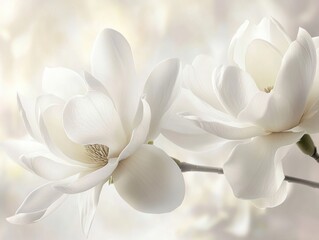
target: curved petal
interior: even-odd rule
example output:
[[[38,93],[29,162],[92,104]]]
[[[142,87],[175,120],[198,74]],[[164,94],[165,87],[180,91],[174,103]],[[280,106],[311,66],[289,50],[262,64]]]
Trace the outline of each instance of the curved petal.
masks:
[[[42,219],[48,215],[52,212],[65,200],[65,196],[60,192],[54,190],[51,182],[38,188],[29,194],[22,204],[16,212],[14,216],[7,218],[7,221],[14,224],[27,224],[36,222]]]
[[[78,204],[80,212],[80,214],[82,229],[86,237],[88,237],[89,232],[94,218],[97,207],[99,200],[100,194],[104,183],[102,183],[97,186],[87,191],[80,194],[79,195]]]
[[[150,106],[152,116],[149,135],[148,139],[155,139],[158,134],[160,122],[163,116],[171,105],[178,92],[180,88],[180,85],[177,79],[179,73],[180,63],[178,59],[169,59],[162,62],[157,65],[150,75],[145,85],[144,91],[146,99]]]
[[[257,26],[253,24],[248,21],[242,24],[232,39],[230,44],[229,51],[229,59],[232,64],[237,64],[241,69],[246,70],[245,64],[245,60],[247,48],[252,41],[256,39],[260,39],[268,42],[279,50],[282,55],[285,53],[288,48],[291,41],[278,22],[273,19],[264,18]]]
[[[195,124],[202,129],[217,136],[225,139],[236,140],[245,139],[262,135],[269,134],[265,130],[259,127],[254,125],[237,122],[224,122],[199,116],[195,116],[184,113],[183,116]]]
[[[36,116],[36,103],[33,99],[29,99],[25,97],[18,94],[17,97],[18,106],[24,122],[24,124],[29,134],[35,139],[41,143],[42,139]]]
[[[317,61],[316,70],[316,75],[315,73],[314,81],[309,93],[307,103],[306,110],[309,110],[318,100],[319,102],[319,61]],[[318,60],[319,53],[319,49],[317,46],[316,53],[317,58]],[[318,46],[319,46],[319,36],[317,42]],[[314,43],[316,44],[315,41]]]
[[[27,141],[19,140],[9,140],[11,141],[6,141],[2,143],[1,143],[0,147],[8,154],[8,156],[20,165],[28,170],[30,170],[28,166],[22,161],[21,157],[28,154],[35,153],[47,153],[49,152],[45,145],[39,143],[31,140]]]
[[[125,159],[135,152],[139,147],[147,141],[147,136],[148,136],[151,119],[151,111],[149,106],[147,102],[144,99],[140,102],[142,102],[143,109],[142,111],[138,111],[138,115],[139,113],[141,119],[139,125],[133,130],[132,135],[130,141],[126,147],[124,149],[119,156],[118,161]]]
[[[239,114],[239,118],[247,121],[254,122],[270,131],[277,132],[287,130],[298,125],[304,112],[308,95],[313,82],[314,74],[316,63],[316,58],[314,50],[314,46],[311,38],[308,33],[301,29],[300,29],[297,40],[291,44],[284,57],[282,63],[274,88],[269,94],[261,92],[255,95],[248,106]]]
[[[299,126],[300,128],[308,133],[312,134],[317,133],[319,132],[319,99],[312,107],[308,113],[304,115]]]
[[[141,83],[137,82],[136,75],[131,49],[126,39],[117,31],[110,29],[104,29],[98,36],[94,44],[94,45],[91,57],[91,67],[93,76],[101,82],[109,93],[120,116],[123,122],[123,126],[130,130],[138,107],[141,91]]]
[[[277,206],[283,203],[287,197],[289,191],[289,187],[288,183],[284,181],[281,185],[277,192],[272,196],[265,198],[263,198],[252,200],[252,202],[256,207],[261,208],[272,208]]]
[[[238,145],[231,153],[228,160],[224,166],[224,173],[233,190],[234,194],[239,198],[250,199],[262,198],[271,196],[276,193],[282,183],[284,176],[281,160],[287,152],[287,148],[282,148],[282,147],[295,143],[300,140],[303,133],[294,133],[288,132],[286,133],[273,133],[267,136],[259,137],[252,139],[250,142]]]
[[[57,68],[46,68],[43,75],[42,86],[43,92],[54,95],[65,100],[67,100],[72,97],[81,94],[81,95],[86,93],[88,89],[86,83],[82,77],[77,73],[71,70],[66,68],[59,67]]]
[[[188,65],[184,67],[183,72],[183,77],[184,83],[188,89],[190,89],[196,96],[209,104],[218,110],[222,110],[224,108],[220,105],[219,101],[214,93],[212,82],[212,77],[213,71],[216,65],[211,57],[203,55],[199,55],[193,61],[192,65]]]
[[[140,211],[150,213],[163,213],[171,211],[180,205],[184,197],[185,189],[183,177],[181,171],[175,162],[163,151],[151,145],[142,145],[135,153],[125,160],[120,162],[119,166],[113,174],[114,184],[121,197],[130,205],[134,208]]]
[[[72,141],[82,144],[101,144],[109,147],[110,151],[110,156],[113,157],[118,156],[127,143],[127,138],[122,126],[121,121],[117,113],[111,100],[105,95],[101,93],[93,91],[89,91],[85,96],[79,96],[72,99],[67,103],[64,109],[63,118],[64,127],[67,134]]]
[[[251,75],[259,89],[263,91],[268,88],[273,88],[274,84],[281,65],[282,58],[283,56],[278,49],[264,40],[258,39],[254,40],[248,45],[246,53],[245,60],[246,71]]]
[[[255,94],[259,92],[259,91],[255,83],[251,77],[243,71],[238,68],[234,66],[223,66],[216,69],[213,79],[213,87],[216,94],[219,100],[226,110],[235,117],[237,117],[238,113],[247,106]]]
[[[87,154],[85,147],[70,140],[66,134],[65,130],[64,130],[62,118],[63,118],[63,105],[52,105],[45,110],[40,116],[40,120],[39,122],[42,135],[47,145],[53,153],[65,160],[76,161],[84,163],[89,163],[91,162]]]
[[[87,83],[89,87],[89,90],[98,91],[103,93],[109,97],[110,96],[103,84],[95,78],[89,73],[88,72],[84,72],[84,76]]]
[[[21,161],[32,171],[39,176],[44,178],[48,180],[58,180],[66,178],[76,174],[85,170],[86,169],[80,166],[70,165],[69,165],[57,162],[45,156],[30,156],[26,155],[21,157]]]
[[[65,193],[69,194],[73,194],[83,192],[88,190],[98,185],[103,182],[104,183],[111,176],[113,172],[116,168],[118,164],[118,160],[113,158],[111,159],[110,159],[106,165],[94,171],[90,172],[83,176],[81,176],[76,180],[71,183],[68,182],[66,183],[63,181],[54,185],[54,188],[59,191]]]

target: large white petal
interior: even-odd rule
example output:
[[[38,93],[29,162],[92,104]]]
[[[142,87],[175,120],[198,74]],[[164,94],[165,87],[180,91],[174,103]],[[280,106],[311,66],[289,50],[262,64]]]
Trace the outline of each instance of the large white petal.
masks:
[[[57,96],[62,99],[66,100],[76,95],[83,94],[87,93],[87,85],[84,79],[77,73],[71,70],[66,68],[59,67],[57,68],[46,68],[44,72],[43,77],[42,84],[43,92]]]
[[[164,61],[157,65],[150,75],[145,85],[144,94],[145,92],[146,99],[150,106],[151,110],[151,116],[152,116],[149,135],[149,139],[155,139],[158,134],[160,122],[163,116],[171,105],[178,92],[180,88],[179,80],[177,82],[179,72],[180,64],[179,59],[169,59]]]
[[[283,203],[287,197],[289,191],[289,187],[288,183],[284,181],[281,185],[277,192],[272,196],[265,198],[263,198],[252,200],[252,202],[256,207],[261,208],[270,208],[275,207]]]
[[[312,134],[317,133],[319,132],[319,99],[309,110],[303,117],[299,126],[302,130],[304,130],[308,133]]]
[[[245,60],[246,71],[251,75],[260,90],[263,91],[268,88],[273,87],[276,80],[277,75],[280,68],[283,55],[281,54],[279,50],[272,45],[263,40],[257,39],[251,42],[247,48]]]
[[[125,160],[120,162],[119,166],[113,174],[114,184],[118,192],[123,199],[134,208],[140,211],[150,213],[162,213],[171,211],[180,205],[184,197],[185,190],[184,181],[181,171],[177,165],[166,153],[152,145],[142,145],[135,153]]]
[[[94,44],[91,59],[92,75],[103,84],[110,95],[123,122],[123,126],[128,129],[130,129],[138,107],[141,88],[141,84],[137,80],[131,49],[126,39],[117,31],[110,29],[104,29],[98,36]]]
[[[84,146],[74,142],[67,136],[63,126],[63,105],[52,105],[45,110],[40,116],[40,122],[39,120],[41,132],[46,143],[50,150],[58,156],[64,159],[72,161],[78,161],[84,163],[89,163],[91,162],[87,154],[86,150]]]
[[[42,219],[48,215],[52,212],[65,200],[65,196],[60,192],[57,191],[52,187],[52,183],[49,183],[38,188],[29,194],[22,204],[16,212],[14,216],[7,218],[10,223],[17,224],[27,224],[36,222]]]
[[[120,161],[128,157],[132,154],[143,144],[147,141],[147,136],[148,136],[151,119],[151,111],[149,106],[147,102],[143,99],[141,102],[142,110],[138,111],[138,115],[141,115],[136,117],[141,119],[137,127],[133,130],[130,141],[126,147],[124,149],[119,156],[118,160]]]
[[[250,199],[269,197],[276,193],[282,183],[284,176],[281,160],[287,152],[287,149],[282,147],[295,143],[301,138],[302,133],[274,133],[267,136],[257,137],[247,143],[239,144],[231,153],[228,160],[224,166],[224,173],[233,190],[234,194],[239,198]]]
[[[306,110],[309,110],[318,100],[319,102],[319,61],[317,61],[316,72],[314,79],[314,81],[312,87],[311,87],[307,102]],[[319,48],[317,47],[316,54],[318,60],[319,52]],[[319,42],[319,36],[317,41]],[[319,43],[317,43],[318,44],[319,46]]]
[[[240,113],[239,118],[248,121],[255,122],[268,130],[276,132],[290,129],[298,124],[304,112],[308,95],[313,82],[316,63],[316,57],[312,40],[308,33],[300,28],[297,40],[291,44],[284,57],[282,63],[274,88],[269,94],[261,92],[255,95],[248,106]]]
[[[88,144],[101,144],[109,147],[110,151],[110,156],[113,157],[117,156],[127,144],[127,137],[123,129],[121,121],[115,108],[111,100],[103,93],[93,91],[89,91],[85,96],[79,96],[72,99],[66,104],[63,115],[63,119],[65,130],[70,139],[78,143],[87,145]]]
[[[97,186],[87,191],[80,194],[79,195],[78,204],[80,212],[81,223],[84,234],[85,234],[87,238],[94,218],[97,207],[99,200],[100,194],[104,183],[102,183]]]
[[[255,94],[259,92],[258,88],[252,78],[246,73],[240,69],[234,66],[223,66],[216,69],[213,78],[213,87],[216,95],[221,103],[227,111],[235,117],[236,117],[241,110],[247,106]]]
[[[118,164],[118,160],[114,158],[110,159],[109,159],[108,163],[104,166],[101,167],[96,170],[89,172],[86,174],[79,176],[79,178],[72,182],[66,182],[62,181],[59,183],[54,184],[54,188],[61,192],[69,194],[73,194],[83,192],[88,190],[100,184],[105,182],[111,176],[113,172],[116,168]]]

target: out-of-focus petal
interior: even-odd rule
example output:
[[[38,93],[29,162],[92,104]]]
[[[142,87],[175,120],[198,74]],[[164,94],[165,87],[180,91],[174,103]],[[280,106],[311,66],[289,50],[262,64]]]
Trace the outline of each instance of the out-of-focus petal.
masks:
[[[140,95],[142,90],[141,87],[142,83],[138,82],[136,75],[131,49],[126,39],[117,31],[110,29],[104,29],[98,36],[94,44],[91,59],[92,75],[103,84],[110,95],[123,122],[123,126],[128,129],[131,129],[136,112],[138,107]]]
[[[29,194],[22,204],[16,212],[14,216],[7,218],[7,221],[14,224],[27,224],[36,222],[42,219],[48,215],[52,212],[65,200],[65,196],[60,192],[57,191],[52,187],[52,183],[49,183],[38,188]]]
[[[104,166],[90,172],[85,175],[81,176],[77,179],[71,183],[67,182],[66,183],[63,181],[59,183],[55,183],[54,188],[61,192],[69,194],[73,194],[83,192],[88,190],[108,180],[108,179],[112,174],[118,164],[118,160],[114,158],[110,159],[109,159],[108,163]]]
[[[18,106],[24,122],[24,124],[29,134],[35,139],[41,143],[42,139],[38,123],[36,116],[36,104],[35,100],[27,98],[23,96],[18,94],[17,97]]]
[[[146,99],[150,106],[151,112],[151,122],[149,135],[148,139],[155,139],[158,134],[160,122],[163,116],[171,105],[178,92],[180,88],[179,80],[177,82],[179,72],[180,64],[179,59],[169,59],[162,62],[157,65],[148,78],[147,82],[146,82],[144,91]]]
[[[43,75],[42,86],[44,93],[52,94],[66,100],[76,95],[81,95],[86,93],[88,89],[85,80],[77,73],[71,70],[66,68],[59,67],[57,68],[46,68]]]
[[[74,142],[87,145],[88,144],[101,144],[109,147],[110,153],[109,152],[110,157],[114,157],[118,155],[127,144],[127,137],[122,126],[121,120],[111,100],[106,95],[99,92],[91,91],[84,96],[79,96],[72,99],[65,105],[63,116],[64,127],[67,134]]]
[[[233,190],[234,193],[237,197],[247,199],[252,199],[269,197],[276,193],[281,185],[284,178],[281,161],[287,152],[287,148],[282,147],[295,143],[300,140],[303,133],[294,133],[288,132],[286,133],[273,133],[269,135],[255,138],[247,143],[239,144],[231,153],[228,160],[224,166],[224,173]]]
[[[171,211],[180,205],[184,197],[185,190],[184,181],[181,171],[177,165],[166,153],[152,145],[142,145],[135,153],[125,160],[120,162],[119,166],[113,174],[114,184],[118,192],[123,199],[134,208],[140,211],[150,213],[163,213]]]
[[[80,214],[82,229],[87,238],[93,221],[98,204],[101,191],[104,184],[103,182],[95,187],[87,191],[80,194],[79,193],[79,197],[78,201]]]
[[[275,207],[283,203],[287,197],[289,191],[289,187],[288,183],[284,181],[281,185],[277,192],[272,196],[266,198],[262,198],[254,200],[252,200],[252,202],[256,207],[261,208],[270,208]]]
[[[213,85],[215,93],[221,103],[227,111],[235,117],[237,117],[238,113],[247,106],[255,94],[259,92],[255,82],[250,76],[240,69],[234,66],[223,66],[216,69],[213,79]]]

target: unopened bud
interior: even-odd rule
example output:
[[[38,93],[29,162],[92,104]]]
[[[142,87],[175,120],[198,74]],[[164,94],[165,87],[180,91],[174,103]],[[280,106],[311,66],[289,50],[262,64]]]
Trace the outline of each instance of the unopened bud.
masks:
[[[297,142],[297,144],[299,148],[303,153],[312,157],[317,153],[316,148],[312,139],[311,138],[309,134],[304,134],[302,138]]]

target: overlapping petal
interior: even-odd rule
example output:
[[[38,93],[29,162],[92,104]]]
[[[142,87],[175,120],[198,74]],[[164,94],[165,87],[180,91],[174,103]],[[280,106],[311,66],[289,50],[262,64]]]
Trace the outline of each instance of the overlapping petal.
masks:
[[[7,218],[8,221],[15,224],[27,224],[36,222],[42,219],[48,215],[58,207],[65,199],[65,195],[55,190],[52,183],[48,183],[38,188],[29,194],[21,205],[16,212],[14,216]]]
[[[163,116],[171,105],[173,100],[176,96],[180,87],[178,80],[178,76],[179,72],[180,64],[178,59],[169,59],[164,61],[157,65],[150,75],[145,85],[144,91],[146,99],[150,106],[151,110],[152,116],[149,134],[149,139],[154,139],[158,134],[160,122]]]
[[[224,173],[232,188],[234,193],[238,197],[248,199],[252,199],[269,197],[276,193],[281,185],[284,178],[281,161],[287,152],[287,149],[282,147],[298,142],[297,141],[302,137],[303,133],[296,133],[288,132],[286,133],[273,133],[267,136],[257,137],[246,143],[240,144],[234,148],[224,166]]]
[[[127,144],[127,136],[123,128],[121,120],[110,98],[109,98],[104,94],[94,91],[90,91],[85,95],[72,98],[65,106],[63,116],[64,127],[68,137],[77,143],[86,145],[89,144],[101,144],[109,147],[110,153],[110,157],[116,157]]]
[[[72,97],[78,95],[84,94],[88,91],[87,85],[84,79],[77,73],[69,69],[60,67],[58,68],[46,68],[43,75],[42,86],[44,94],[45,93],[54,95],[65,100],[67,100]]]
[[[131,129],[136,112],[138,107],[140,94],[142,90],[142,83],[137,81],[133,58],[130,46],[126,39],[117,31],[110,29],[104,29],[98,36],[94,44],[91,57],[91,67],[93,76],[102,83],[110,95],[119,114],[125,128]]]
[[[123,199],[134,208],[140,211],[150,213],[162,213],[171,211],[180,205],[184,197],[185,189],[182,173],[177,165],[166,153],[152,145],[142,145],[135,153],[128,158],[120,162],[119,166],[113,174],[114,184],[118,192]]]

